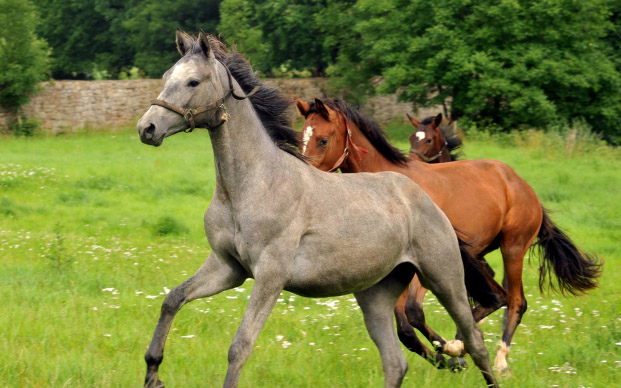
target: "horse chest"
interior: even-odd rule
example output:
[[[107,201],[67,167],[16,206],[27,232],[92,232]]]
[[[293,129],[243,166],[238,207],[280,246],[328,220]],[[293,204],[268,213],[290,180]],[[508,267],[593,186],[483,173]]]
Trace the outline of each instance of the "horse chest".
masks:
[[[251,274],[258,258],[264,247],[270,244],[277,233],[278,225],[274,224],[268,215],[255,212],[235,212],[230,203],[213,201],[205,215],[205,228],[207,237],[213,250],[220,254],[225,253],[233,257]]]

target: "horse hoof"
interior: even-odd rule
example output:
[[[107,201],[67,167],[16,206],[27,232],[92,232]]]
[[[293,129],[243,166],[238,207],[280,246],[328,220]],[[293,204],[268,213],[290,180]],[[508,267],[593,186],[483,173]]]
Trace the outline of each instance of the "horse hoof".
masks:
[[[438,353],[436,356],[435,361],[430,358],[430,362],[439,370],[450,368],[450,364],[449,363],[444,357],[442,354]]]
[[[468,364],[467,363],[463,358],[459,357],[455,358],[452,358],[448,360],[448,366],[452,372],[460,372],[463,370],[468,368]]]
[[[505,345],[502,340],[498,342],[497,348],[498,350],[494,362],[494,369],[499,375],[510,376],[511,374],[510,369],[507,362],[507,358],[510,352],[509,347]]]
[[[443,352],[444,353],[452,357],[463,357],[465,354],[464,342],[457,340],[449,340],[444,346],[442,350]]]
[[[511,377],[512,375],[511,370],[509,366],[505,366],[507,367],[497,369],[496,372],[497,376],[500,377]]]
[[[156,376],[152,376],[154,377],[149,378],[146,380],[144,388],[164,388],[165,386],[163,382],[159,380],[160,379]]]

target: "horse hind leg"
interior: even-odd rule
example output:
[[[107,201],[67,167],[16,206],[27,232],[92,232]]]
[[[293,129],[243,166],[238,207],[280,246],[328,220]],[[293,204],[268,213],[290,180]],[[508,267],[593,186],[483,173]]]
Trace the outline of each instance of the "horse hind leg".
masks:
[[[163,358],[164,347],[169,330],[176,314],[184,305],[193,300],[213,295],[225,290],[241,285],[246,278],[245,272],[237,268],[229,266],[226,262],[222,261],[212,252],[203,265],[199,268],[195,274],[176,287],[166,296],[161,308],[160,316],[151,342],[145,355],[145,360],[147,364],[147,371],[145,379],[145,387],[152,388],[163,388],[164,384],[159,380],[158,371]]]
[[[464,339],[466,353],[470,354],[475,364],[481,371],[488,386],[498,387],[490,365],[488,353],[483,341],[483,334],[474,320],[468,299],[464,280],[463,267],[459,265],[459,252],[455,251],[437,252],[420,262],[420,278],[424,286],[431,290],[450,315]]]
[[[503,241],[501,244],[501,250],[503,257],[505,272],[505,280],[507,291],[507,308],[503,328],[503,335],[497,346],[498,348],[494,363],[494,369],[501,373],[508,375],[510,374],[510,369],[507,362],[507,358],[510,352],[510,347],[511,341],[520,322],[527,309],[527,302],[524,294],[522,281],[523,265],[523,261],[528,245],[511,243],[510,241]]]
[[[416,333],[409,320],[408,314],[406,312],[406,302],[410,297],[410,290],[405,290],[400,296],[394,309],[394,313],[397,325],[397,335],[402,344],[411,351],[418,354],[423,358],[439,369],[445,368],[449,365],[441,353],[435,353],[421,342]],[[410,288],[415,287],[421,287],[417,280],[414,286],[414,279],[410,284]]]
[[[442,354],[447,345],[447,341],[433,330],[427,323],[423,309],[423,300],[428,290],[422,286],[416,274],[410,284],[408,295],[405,304],[404,308],[408,323],[415,328],[426,337],[429,342],[433,344],[436,350],[435,357],[435,364],[438,369],[449,368],[452,370],[458,370],[467,367],[467,363],[461,358],[453,354],[448,361],[442,356]],[[453,344],[450,341],[449,345]],[[429,361],[433,360],[428,358]]]
[[[384,374],[386,388],[400,387],[407,370],[407,362],[399,344],[392,318],[392,311],[399,296],[406,287],[413,274],[413,269],[406,264],[399,266],[380,282],[368,289],[354,294],[363,314],[365,324],[368,332],[380,352]]]

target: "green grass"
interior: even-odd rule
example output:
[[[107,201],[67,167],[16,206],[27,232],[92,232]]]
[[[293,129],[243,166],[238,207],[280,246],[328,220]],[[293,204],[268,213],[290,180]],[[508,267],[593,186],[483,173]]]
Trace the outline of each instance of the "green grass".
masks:
[[[204,236],[202,215],[209,203],[215,184],[213,158],[207,134],[203,131],[173,136],[160,149],[141,145],[133,129],[104,133],[86,133],[61,137],[0,138],[0,324],[0,387],[140,387],[145,371],[143,355],[149,344],[164,294],[193,273],[207,256],[210,248]],[[540,296],[537,287],[537,260],[525,269],[524,281],[530,307],[516,334],[509,360],[514,376],[500,380],[503,387],[612,387],[621,376],[621,316],[619,301],[621,242],[621,159],[616,151],[566,153],[534,141],[504,141],[482,136],[465,144],[467,158],[491,158],[506,161],[531,183],[547,207],[555,211],[552,218],[582,247],[606,260],[600,288],[585,297]],[[383,385],[380,359],[363,326],[361,315],[351,296],[325,299],[307,299],[284,292],[241,375],[240,387],[375,387]],[[189,304],[178,314],[168,340],[160,375],[168,387],[220,386],[224,379],[229,343],[241,319],[252,285],[251,280],[238,289]],[[475,367],[458,374],[435,370],[416,355],[407,353],[410,368],[403,386],[465,387],[482,386],[482,379]],[[431,294],[426,301],[427,319],[445,337],[453,336],[454,326]],[[492,358],[501,332],[502,311],[493,314],[482,326]],[[398,146],[406,150],[405,127],[389,128]],[[501,262],[497,253],[488,257],[500,276]]]

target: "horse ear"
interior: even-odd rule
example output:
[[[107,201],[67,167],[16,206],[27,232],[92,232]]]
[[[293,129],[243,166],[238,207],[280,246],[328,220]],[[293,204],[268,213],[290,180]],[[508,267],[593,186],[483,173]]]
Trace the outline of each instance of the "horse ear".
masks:
[[[442,113],[440,113],[435,117],[434,122],[434,126],[438,127],[441,123],[442,119]]]
[[[310,109],[310,105],[304,101],[299,99],[298,98],[294,96],[293,99],[296,105],[297,109],[301,116],[306,117]]]
[[[407,113],[406,114],[406,115],[411,123],[416,128],[422,124],[419,121],[412,117]]]
[[[210,57],[211,53],[211,49],[209,41],[209,39],[204,31],[202,29],[199,31],[198,42],[199,40],[199,45],[203,53],[206,57]]]
[[[323,118],[328,119],[329,119],[329,113],[325,105],[321,100],[316,98],[315,101],[315,109]]]
[[[193,42],[193,38],[188,34],[182,31],[178,28],[177,27],[176,34],[176,44],[178,52],[183,56],[189,51]]]

